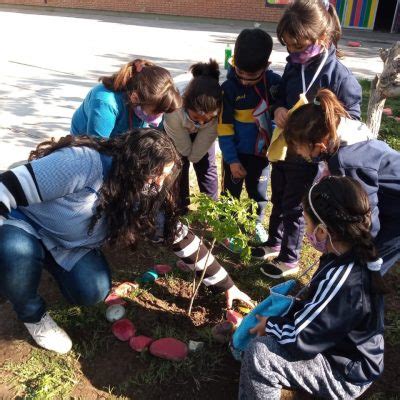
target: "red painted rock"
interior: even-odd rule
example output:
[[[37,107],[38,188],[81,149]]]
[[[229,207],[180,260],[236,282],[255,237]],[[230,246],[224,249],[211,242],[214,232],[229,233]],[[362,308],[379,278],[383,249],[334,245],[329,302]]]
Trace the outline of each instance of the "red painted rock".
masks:
[[[147,349],[154,340],[152,338],[144,336],[135,336],[130,338],[129,344],[132,349],[138,352],[141,352]]]
[[[382,112],[383,112],[384,115],[389,116],[393,116],[393,112],[391,108],[384,108]]]
[[[171,273],[172,267],[170,265],[164,264],[158,264],[154,266],[154,270],[160,275],[164,275],[169,273],[170,271]]]
[[[353,47],[360,47],[361,45],[361,43],[357,41],[349,41],[347,44],[348,46]]]
[[[149,350],[151,354],[157,357],[169,360],[175,361],[179,361],[184,360],[187,356],[188,352],[188,348],[186,344],[176,339],[172,338],[163,338],[153,342],[150,346]]]
[[[118,304],[119,305],[123,305],[123,306],[127,305],[127,302],[115,293],[110,293],[103,302],[109,306]]]
[[[176,263],[176,267],[182,271],[187,272],[191,271],[189,267],[186,263],[181,260],[178,260]]]
[[[226,317],[227,321],[232,322],[232,323],[235,327],[239,326],[242,321],[243,318],[241,314],[233,310],[227,310],[226,313]]]
[[[138,283],[132,282],[125,282],[119,285],[114,289],[114,293],[119,296],[121,297],[128,296],[130,293],[131,292],[139,287]]]
[[[112,324],[112,331],[115,336],[120,340],[123,341],[127,341],[136,334],[136,329],[133,324],[130,320],[125,318],[126,319],[121,319]]]

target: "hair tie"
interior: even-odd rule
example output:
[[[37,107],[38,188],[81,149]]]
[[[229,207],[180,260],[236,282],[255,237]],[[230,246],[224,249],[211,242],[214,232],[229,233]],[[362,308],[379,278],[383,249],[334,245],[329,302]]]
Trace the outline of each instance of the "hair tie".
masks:
[[[145,66],[145,62],[143,61],[135,61],[134,64],[136,72],[138,72],[138,73],[142,71],[142,70]]]
[[[326,9],[327,10],[329,10],[330,3],[329,0],[321,0],[321,1],[323,5]]]
[[[315,97],[313,101],[314,104],[320,106],[321,104],[317,97]]]
[[[377,260],[369,262],[367,262],[367,268],[371,271],[376,272],[380,271],[382,266],[383,262],[382,258],[378,258]]]

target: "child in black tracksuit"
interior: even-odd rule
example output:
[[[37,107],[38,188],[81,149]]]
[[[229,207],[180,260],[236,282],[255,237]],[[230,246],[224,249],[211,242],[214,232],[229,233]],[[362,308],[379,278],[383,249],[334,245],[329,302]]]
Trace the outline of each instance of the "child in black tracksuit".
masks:
[[[340,33],[340,26],[334,25],[336,12],[332,5],[325,6],[321,0],[295,0],[286,10],[277,28],[278,38],[287,48],[289,52],[288,62],[283,75],[274,109],[274,119],[277,125],[283,128],[286,122],[287,111],[292,108],[299,99],[299,94],[304,93],[308,100],[312,102],[318,89],[322,87],[331,89],[342,102],[350,116],[355,119],[360,119],[361,87],[353,75],[337,58],[335,45]],[[270,261],[261,267],[261,271],[270,278],[279,278],[297,274],[299,257],[304,230],[301,201],[303,195],[312,182],[317,172],[317,166],[306,162],[288,151],[286,159],[272,163],[271,184],[272,194],[271,201],[273,205],[269,223],[269,237],[262,247],[253,251],[253,257]],[[296,27],[302,29],[296,31]]]
[[[370,207],[367,194],[359,182],[347,177],[328,177],[313,185],[304,198],[303,202],[306,224],[306,234],[313,247],[324,253],[320,260],[320,264],[311,281],[304,299],[296,299],[293,306],[286,315],[266,318],[259,317],[260,322],[251,332],[261,336],[252,341],[245,353],[242,365],[240,381],[240,399],[260,399],[279,400],[282,387],[301,388],[314,396],[332,399],[352,399],[361,395],[382,373],[384,352],[384,315],[383,294],[385,290],[380,273],[382,260],[377,258],[377,254],[370,231],[371,220]]]

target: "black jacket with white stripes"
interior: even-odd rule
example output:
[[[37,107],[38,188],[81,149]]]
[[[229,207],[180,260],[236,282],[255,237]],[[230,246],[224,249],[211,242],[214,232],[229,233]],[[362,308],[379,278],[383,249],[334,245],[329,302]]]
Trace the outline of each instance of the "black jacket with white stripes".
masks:
[[[384,311],[383,296],[371,293],[371,273],[366,266],[357,262],[353,254],[350,252],[341,256],[325,255],[321,258],[319,267],[312,279],[305,300],[297,300],[287,315],[283,317],[270,317],[267,322],[266,333],[276,338],[278,342],[288,350],[298,355],[300,359],[310,359],[321,353],[325,356],[332,368],[338,372],[345,380],[353,384],[364,385],[377,379],[383,370],[384,340],[383,336],[384,326]]]

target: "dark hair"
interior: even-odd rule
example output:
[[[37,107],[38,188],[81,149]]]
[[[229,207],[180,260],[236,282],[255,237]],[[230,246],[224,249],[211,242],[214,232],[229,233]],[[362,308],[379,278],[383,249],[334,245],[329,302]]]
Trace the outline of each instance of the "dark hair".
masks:
[[[371,213],[369,199],[367,194],[359,182],[349,177],[338,177],[332,176],[323,179],[318,183],[312,187],[311,195],[309,192],[303,197],[303,205],[305,213],[310,217],[314,224],[319,225],[321,221],[314,212],[310,204],[309,196],[311,196],[312,205],[315,210],[326,226],[328,231],[331,235],[332,239],[344,242],[352,247],[352,249],[358,262],[367,265],[368,262],[377,261],[378,255],[371,234]],[[374,292],[379,293],[383,292],[385,289],[382,284],[382,279],[379,272],[371,272],[372,276],[372,287]]]
[[[245,72],[252,73],[259,71],[263,68],[267,67],[269,58],[272,50],[273,44],[271,36],[266,32],[258,28],[253,29],[245,29],[241,31],[236,40],[234,51],[234,65],[241,70]]]
[[[109,139],[105,139],[89,136],[66,136],[57,141],[53,139],[39,144],[36,150],[31,152],[29,160],[45,157],[53,152],[66,147],[88,147],[112,157],[112,166],[99,192],[97,209],[88,228],[88,235],[102,216],[105,218],[108,230],[107,235],[108,243],[113,244],[118,241],[125,245],[134,245],[139,238],[152,238],[155,231],[155,218],[162,204],[168,222],[165,225],[167,243],[172,244],[176,233],[178,219],[176,202],[177,196],[177,176],[181,168],[180,156],[170,138],[163,132],[149,128],[147,129],[134,129],[124,134]],[[175,163],[173,174],[166,178],[161,191],[152,190],[147,183],[151,178],[155,178],[161,175],[165,165],[171,162]],[[146,188],[150,189],[145,193]]]
[[[314,144],[319,143],[328,136],[334,151],[339,147],[340,141],[337,134],[337,128],[340,122],[341,117],[350,117],[334,93],[327,89],[319,89],[314,102],[306,104],[293,111],[286,122],[283,132],[284,137],[289,147],[293,148],[297,144]]]
[[[220,73],[217,61],[210,59],[208,63],[197,63],[191,66],[190,68],[193,78],[187,86],[183,95],[183,108],[206,113],[217,111],[221,106],[222,102],[222,90],[219,84],[219,77]]]
[[[181,98],[178,91],[175,87],[173,80],[169,72],[164,68],[157,66],[146,60],[136,59],[126,64],[116,73],[111,76],[105,76],[98,78],[107,89],[117,92],[126,92],[128,101],[132,102],[131,96],[134,91],[137,94],[140,104],[154,106],[154,113],[172,112],[181,106]]]
[[[290,36],[297,44],[307,39],[314,43],[326,35],[329,42],[334,44],[337,49],[342,32],[340,22],[334,6],[329,4],[328,10],[321,0],[295,0],[287,6],[277,26],[277,37],[281,44],[285,46],[284,35]],[[338,49],[337,51],[337,56],[341,56],[341,53]]]

